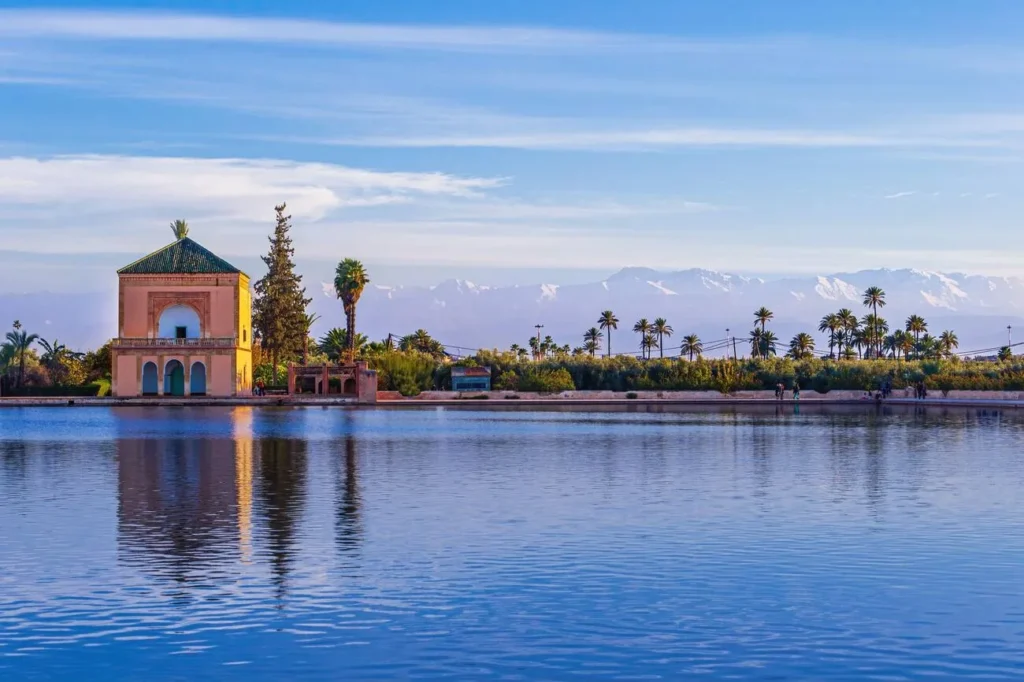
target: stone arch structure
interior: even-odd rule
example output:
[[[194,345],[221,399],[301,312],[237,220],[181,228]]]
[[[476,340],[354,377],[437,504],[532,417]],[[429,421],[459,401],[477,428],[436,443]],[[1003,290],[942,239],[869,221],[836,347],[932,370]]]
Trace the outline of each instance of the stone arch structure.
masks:
[[[164,373],[164,396],[185,396],[185,377],[184,366],[178,359],[172,359],[165,364]]]
[[[207,373],[205,363],[196,361],[191,364],[189,385],[190,395],[197,396],[202,396],[207,394]]]
[[[148,294],[148,305],[149,329],[158,338],[168,338],[159,336],[160,326],[159,322],[168,308],[175,308],[182,306],[190,308],[198,314],[199,320],[200,336],[204,336],[210,327],[211,301],[209,292],[183,293],[153,292]]]
[[[159,390],[158,369],[156,363],[149,361],[143,364],[141,382],[141,394],[145,396],[158,396]]]
[[[203,324],[199,312],[192,306],[185,304],[175,304],[163,308],[160,313],[157,326],[156,338],[202,338]]]

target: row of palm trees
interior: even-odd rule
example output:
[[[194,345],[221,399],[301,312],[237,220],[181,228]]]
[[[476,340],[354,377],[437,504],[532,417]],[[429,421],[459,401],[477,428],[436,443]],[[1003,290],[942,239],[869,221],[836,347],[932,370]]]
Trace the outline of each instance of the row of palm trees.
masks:
[[[931,358],[951,355],[960,345],[954,331],[946,330],[934,337],[929,335],[927,322],[917,314],[907,317],[904,328],[890,332],[889,323],[878,315],[878,310],[886,306],[886,295],[883,289],[874,286],[866,289],[862,296],[862,304],[871,311],[860,319],[848,308],[824,315],[817,330],[829,333],[829,358],[880,358],[888,356],[894,359]],[[767,326],[775,318],[774,313],[765,306],[753,312],[755,325],[749,336],[751,355],[756,358],[767,358],[777,354],[779,339]],[[593,357],[601,348],[604,339],[606,356],[612,355],[611,332],[619,328],[620,321],[612,310],[605,310],[600,315],[595,326],[583,333],[583,346],[574,349],[573,354],[589,354]],[[660,357],[664,357],[664,340],[674,335],[674,329],[665,318],[657,318],[652,322],[642,317],[631,329],[640,336],[641,358],[650,359],[654,349],[658,349]],[[809,333],[800,332],[790,340],[786,355],[798,360],[815,356],[815,340]],[[695,333],[685,336],[680,345],[680,355],[692,359],[703,352],[703,344]],[[535,357],[545,357],[550,350],[569,352],[568,346],[560,348],[548,337],[541,342],[531,341]]]

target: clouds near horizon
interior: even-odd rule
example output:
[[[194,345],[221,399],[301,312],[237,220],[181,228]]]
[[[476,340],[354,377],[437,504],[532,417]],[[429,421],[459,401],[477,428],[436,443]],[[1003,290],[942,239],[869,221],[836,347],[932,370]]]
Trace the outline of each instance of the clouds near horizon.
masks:
[[[205,228],[209,245],[250,255],[260,251],[274,204],[286,200],[297,222],[297,245],[423,265],[615,267],[630,263],[669,267],[707,266],[735,270],[839,270],[884,265],[1022,271],[1007,254],[1024,253],[1024,239],[1016,228],[1024,146],[1023,53],[1010,27],[1019,16],[1008,5],[1001,24],[975,24],[950,2],[938,2],[918,31],[898,39],[899,12],[832,21],[824,8],[816,19],[756,21],[710,8],[694,21],[654,20],[679,8],[659,0],[623,20],[608,8],[569,1],[550,22],[523,8],[475,7],[457,22],[436,7],[437,18],[427,22],[387,7],[359,8],[360,17],[300,1],[278,16],[216,13],[186,2],[140,12],[80,4],[76,9],[0,9],[0,185],[1,237],[15,251],[76,253],[144,250],[171,218],[184,217]]]

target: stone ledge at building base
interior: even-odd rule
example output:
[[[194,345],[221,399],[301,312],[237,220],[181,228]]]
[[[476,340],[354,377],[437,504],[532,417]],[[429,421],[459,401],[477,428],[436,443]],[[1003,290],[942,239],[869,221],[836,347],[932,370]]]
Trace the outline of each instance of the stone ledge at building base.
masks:
[[[237,397],[137,397],[124,398],[104,397],[0,397],[0,407],[52,407],[75,406],[136,407],[175,406],[189,407],[206,406],[260,406],[264,407],[285,406],[354,406],[358,404],[355,398],[350,397],[298,396]]]

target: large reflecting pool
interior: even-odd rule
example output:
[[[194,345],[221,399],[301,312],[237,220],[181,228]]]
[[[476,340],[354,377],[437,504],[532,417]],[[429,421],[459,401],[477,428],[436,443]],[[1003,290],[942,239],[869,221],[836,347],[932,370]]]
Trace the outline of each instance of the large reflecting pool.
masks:
[[[0,680],[87,680],[694,679],[781,680],[1024,679],[1024,414],[988,410],[877,411],[873,408],[679,412],[637,409],[628,412],[195,408],[0,409]]]

